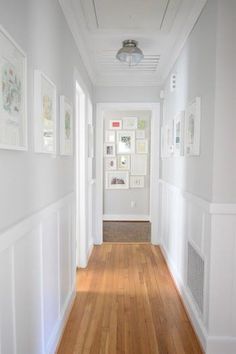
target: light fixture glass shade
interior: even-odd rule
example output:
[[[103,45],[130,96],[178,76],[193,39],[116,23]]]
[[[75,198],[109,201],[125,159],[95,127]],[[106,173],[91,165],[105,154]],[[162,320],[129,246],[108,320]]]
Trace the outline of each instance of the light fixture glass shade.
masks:
[[[117,59],[122,62],[126,63],[130,66],[139,64],[143,58],[144,56],[142,51],[137,47],[138,43],[137,41],[133,40],[126,40],[124,41],[123,42],[123,46],[118,52],[116,56]]]

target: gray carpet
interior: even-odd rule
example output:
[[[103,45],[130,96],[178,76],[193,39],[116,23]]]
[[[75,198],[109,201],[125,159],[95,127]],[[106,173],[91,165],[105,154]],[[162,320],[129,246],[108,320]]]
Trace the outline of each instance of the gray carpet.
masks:
[[[151,226],[150,222],[120,221],[103,221],[103,241],[106,242],[151,242]]]

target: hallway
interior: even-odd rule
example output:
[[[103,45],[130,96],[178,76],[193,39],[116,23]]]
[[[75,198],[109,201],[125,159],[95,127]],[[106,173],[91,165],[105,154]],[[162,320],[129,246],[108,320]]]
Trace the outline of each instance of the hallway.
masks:
[[[75,302],[60,345],[58,354],[83,354],[88,353],[113,354],[117,353],[134,354],[196,354],[202,352],[172,280],[159,247],[148,245],[103,244],[95,247],[89,262],[88,269],[79,269],[77,279],[77,293]]]

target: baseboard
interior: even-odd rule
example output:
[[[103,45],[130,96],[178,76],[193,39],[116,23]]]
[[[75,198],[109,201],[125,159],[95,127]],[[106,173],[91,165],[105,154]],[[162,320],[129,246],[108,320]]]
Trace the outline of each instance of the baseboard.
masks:
[[[150,221],[150,216],[148,215],[112,215],[104,214],[103,217],[103,221]]]
[[[174,265],[162,244],[160,247],[162,253],[164,257],[172,278],[178,291],[188,316],[194,330],[204,351],[206,351],[207,343],[207,338],[208,338],[206,329],[203,324],[201,318],[200,318],[190,297],[187,290],[184,285],[177,272]]]
[[[87,254],[87,265],[88,263],[90,258],[94,247],[94,244],[91,244],[89,247]]]
[[[236,338],[234,337],[208,337],[207,346],[207,354],[235,354],[236,352]]]

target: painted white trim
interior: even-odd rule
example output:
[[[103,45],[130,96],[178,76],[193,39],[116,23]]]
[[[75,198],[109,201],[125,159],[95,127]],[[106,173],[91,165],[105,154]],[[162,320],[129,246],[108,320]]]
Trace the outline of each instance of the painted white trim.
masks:
[[[234,337],[219,337],[209,336],[207,342],[207,354],[235,354],[236,342],[236,338]]]
[[[105,111],[113,109],[114,110],[148,110],[152,112],[151,125],[151,151],[150,157],[151,161],[150,174],[150,220],[152,223],[152,244],[159,244],[158,235],[158,220],[156,216],[156,213],[158,209],[158,186],[157,182],[159,177],[159,142],[160,110],[160,103],[119,103],[97,103],[96,126],[96,183],[96,237],[95,244],[102,244],[103,240],[103,227],[102,223],[103,219],[103,146],[103,133],[104,121],[103,116]]]
[[[103,216],[103,220],[106,221],[150,221],[150,216],[148,215],[110,215],[104,214]]]

